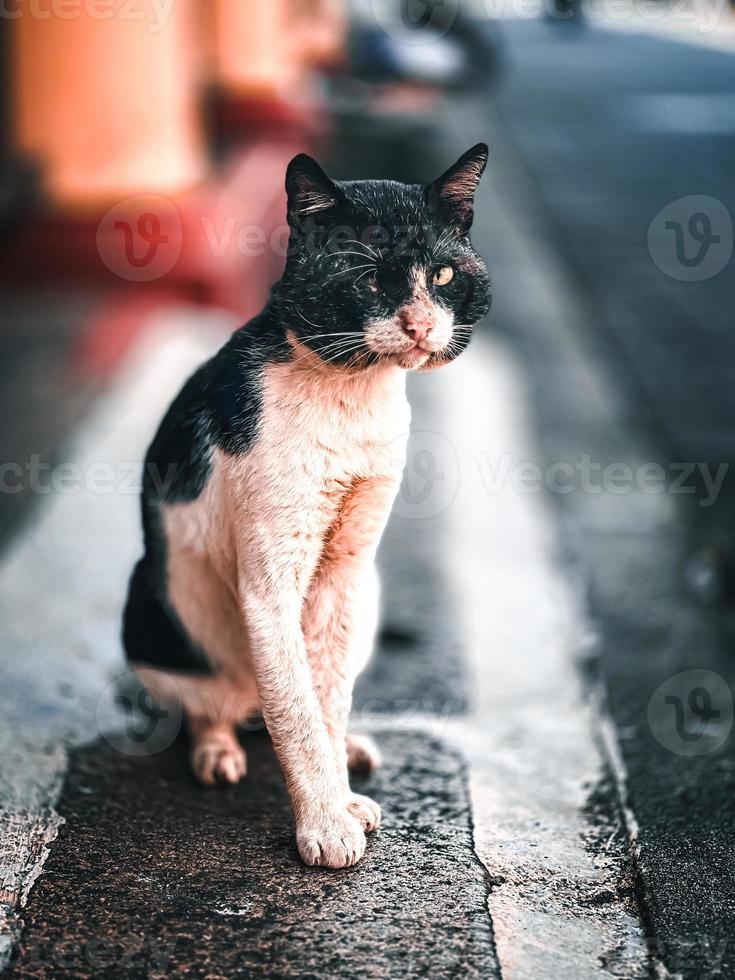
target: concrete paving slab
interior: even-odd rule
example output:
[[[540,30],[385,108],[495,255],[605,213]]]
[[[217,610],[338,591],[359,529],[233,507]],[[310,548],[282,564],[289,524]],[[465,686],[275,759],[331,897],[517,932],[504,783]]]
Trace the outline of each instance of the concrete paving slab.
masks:
[[[304,869],[295,850],[288,802],[276,761],[265,735],[245,736],[250,764],[247,780],[233,789],[207,792],[195,785],[188,771],[185,748],[180,742],[160,755],[136,758],[102,742],[72,752],[65,790],[57,808],[65,823],[27,909],[23,940],[9,971],[9,977],[70,977],[98,975],[101,963],[108,977],[184,976],[353,977],[486,977],[498,976],[487,906],[488,876],[474,853],[465,767],[456,754],[420,733],[400,733],[380,738],[387,766],[361,786],[385,807],[385,824],[372,839],[364,862],[347,872]]]

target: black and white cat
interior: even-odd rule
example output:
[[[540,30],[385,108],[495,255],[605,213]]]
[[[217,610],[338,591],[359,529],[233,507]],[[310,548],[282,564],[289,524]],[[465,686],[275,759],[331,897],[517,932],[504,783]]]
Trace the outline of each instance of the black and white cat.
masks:
[[[487,161],[487,146],[479,143],[429,186],[382,181],[332,182],[308,155],[296,156],[286,174],[291,239],[286,268],[264,312],[240,330],[188,381],[163,420],[146,458],[142,501],[145,553],[133,572],[124,619],[124,641],[129,659],[143,683],[161,700],[179,699],[190,733],[192,770],[204,784],[237,782],[246,772],[246,759],[235,726],[261,712],[284,773],[295,815],[298,850],[306,864],[342,867],[356,863],[365,851],[365,833],[380,825],[378,804],[349,790],[348,766],[378,764],[372,742],[346,734],[353,682],[369,656],[376,624],[378,592],[373,559],[401,477],[395,459],[404,452],[409,423],[404,371],[442,366],[465,350],[473,324],[489,310],[491,292],[485,266],[470,244],[474,194]]]

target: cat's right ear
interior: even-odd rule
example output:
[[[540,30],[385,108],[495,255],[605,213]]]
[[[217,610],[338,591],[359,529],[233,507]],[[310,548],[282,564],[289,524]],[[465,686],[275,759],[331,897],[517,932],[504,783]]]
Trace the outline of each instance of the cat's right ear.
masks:
[[[478,143],[463,154],[457,162],[427,188],[427,200],[444,219],[459,227],[465,233],[470,230],[474,215],[474,196],[487,163],[489,150],[486,143]]]
[[[288,215],[290,223],[296,223],[311,216],[319,216],[333,209],[344,200],[344,194],[326,174],[315,160],[306,154],[302,153],[293,158],[288,166],[286,174],[286,189],[288,200]]]

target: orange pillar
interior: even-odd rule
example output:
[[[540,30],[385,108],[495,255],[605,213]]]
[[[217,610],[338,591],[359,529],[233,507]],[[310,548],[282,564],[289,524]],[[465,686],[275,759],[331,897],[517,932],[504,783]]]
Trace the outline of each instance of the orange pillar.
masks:
[[[239,0],[215,0],[215,53],[217,82],[226,90],[232,93],[264,96],[277,95],[290,87],[299,67],[286,57],[289,25],[289,0],[248,0],[247,4]]]
[[[345,28],[345,20],[342,0],[246,0],[214,0],[214,40],[216,81],[230,94],[259,97],[281,97],[294,90],[306,69],[315,63],[330,59],[342,50]]]
[[[101,3],[35,5],[35,11],[21,2],[12,23],[14,145],[40,161],[49,197],[56,205],[95,205],[142,192],[176,193],[204,176],[204,162],[197,101],[197,64],[191,2],[176,0],[107,0]]]

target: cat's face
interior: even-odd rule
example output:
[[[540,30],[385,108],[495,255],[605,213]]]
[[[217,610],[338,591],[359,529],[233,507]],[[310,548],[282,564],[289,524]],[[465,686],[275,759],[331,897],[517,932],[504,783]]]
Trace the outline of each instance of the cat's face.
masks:
[[[473,217],[473,197],[487,160],[487,146],[478,143],[439,179],[426,186],[383,181],[332,182],[311,157],[301,154],[290,163],[286,179],[291,236],[286,271],[275,292],[290,333],[326,362],[359,368],[383,361],[407,368],[433,368],[454,359],[468,344],[472,326],[491,306],[488,271],[468,240]]]

